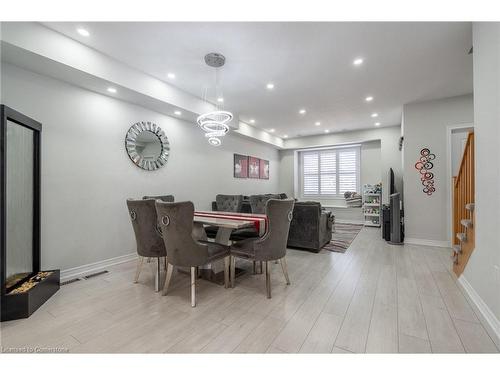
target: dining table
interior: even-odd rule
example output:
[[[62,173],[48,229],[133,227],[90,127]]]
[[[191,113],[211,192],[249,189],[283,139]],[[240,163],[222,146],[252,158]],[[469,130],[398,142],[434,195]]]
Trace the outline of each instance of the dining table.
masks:
[[[193,222],[193,236],[200,240],[208,240],[205,230],[205,226],[214,226],[218,228],[214,242],[229,246],[232,242],[230,238],[233,231],[235,230],[254,227],[259,236],[263,236],[267,230],[268,220],[266,215],[262,214],[239,213],[219,211],[195,211]],[[205,279],[219,283],[223,283],[224,260],[219,260],[199,268],[201,277]],[[245,272],[241,269],[236,268],[236,278]]]

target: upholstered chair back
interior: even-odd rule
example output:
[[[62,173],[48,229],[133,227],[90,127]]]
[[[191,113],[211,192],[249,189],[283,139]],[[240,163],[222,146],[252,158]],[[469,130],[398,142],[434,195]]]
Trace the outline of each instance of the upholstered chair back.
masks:
[[[290,223],[292,219],[294,203],[294,199],[269,199],[266,204],[266,209],[265,211],[268,218],[268,229],[264,236],[255,241],[255,256],[257,261],[264,261],[280,259],[286,255],[287,242]]]
[[[264,195],[252,195],[249,197],[249,201],[251,206],[252,213],[257,214],[265,214],[267,201],[271,199],[280,199],[280,196],[275,194],[266,194]]]
[[[160,200],[164,202],[174,202],[174,196],[172,195],[162,195],[160,196],[144,196],[143,199],[156,199]]]
[[[216,201],[217,211],[236,212],[241,212],[243,199],[243,195],[224,195],[220,194],[216,196]]]
[[[135,236],[138,255],[145,257],[162,257],[166,256],[166,251],[163,239],[157,225],[157,219],[154,199],[141,200],[127,199],[127,205]]]
[[[188,201],[185,202],[171,203],[156,201],[156,213],[158,218],[158,222],[165,239],[165,245],[168,256],[168,262],[174,266],[191,267],[203,265],[207,263],[208,255],[208,246],[201,244],[194,240],[192,236],[193,228],[194,206],[192,202]]]

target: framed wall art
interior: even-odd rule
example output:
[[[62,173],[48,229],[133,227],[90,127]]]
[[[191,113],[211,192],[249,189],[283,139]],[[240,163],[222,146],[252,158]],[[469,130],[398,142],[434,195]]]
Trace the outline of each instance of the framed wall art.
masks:
[[[249,156],[248,159],[248,177],[250,178],[259,179],[260,177],[260,159],[255,157]]]
[[[244,155],[236,154],[234,154],[234,159],[233,168],[234,178],[248,178],[248,156]]]
[[[269,162],[268,160],[260,159],[259,174],[260,172],[260,179],[269,179]]]

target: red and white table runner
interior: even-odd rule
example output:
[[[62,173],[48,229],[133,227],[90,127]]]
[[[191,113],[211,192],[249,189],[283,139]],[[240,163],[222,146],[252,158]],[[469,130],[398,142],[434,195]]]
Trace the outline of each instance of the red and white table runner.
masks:
[[[209,211],[195,211],[194,215],[201,217],[206,217],[226,219],[230,220],[251,221],[254,223],[254,226],[260,236],[263,236],[267,230],[268,220],[267,216],[263,214],[257,214],[237,213],[231,212]]]

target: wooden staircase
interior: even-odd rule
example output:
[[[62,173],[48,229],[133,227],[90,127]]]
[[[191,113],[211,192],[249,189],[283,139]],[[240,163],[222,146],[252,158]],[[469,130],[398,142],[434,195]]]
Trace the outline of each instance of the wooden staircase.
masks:
[[[453,269],[457,277],[462,273],[474,249],[475,245],[474,211],[475,209],[475,186],[474,143],[474,132],[469,133],[460,165],[458,175],[453,177],[453,251],[452,256],[454,264]]]

